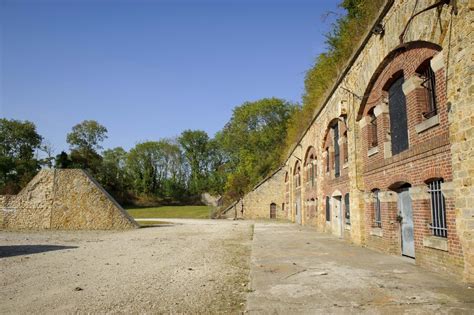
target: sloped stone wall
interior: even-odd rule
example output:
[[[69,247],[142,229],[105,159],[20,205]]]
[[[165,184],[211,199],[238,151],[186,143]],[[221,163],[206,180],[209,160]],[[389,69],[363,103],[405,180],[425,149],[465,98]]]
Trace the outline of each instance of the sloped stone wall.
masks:
[[[42,170],[17,196],[4,196],[0,197],[1,214],[1,227],[7,229],[64,229],[68,230],[91,229],[127,229],[139,226],[112,197],[85,171],[76,169],[67,169],[65,170]]]

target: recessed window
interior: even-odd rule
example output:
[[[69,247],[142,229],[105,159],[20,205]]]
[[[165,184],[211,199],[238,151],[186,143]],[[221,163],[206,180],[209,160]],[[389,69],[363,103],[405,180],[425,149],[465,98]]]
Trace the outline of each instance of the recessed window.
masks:
[[[423,102],[422,107],[422,114],[424,118],[429,119],[437,114],[436,91],[436,81],[435,74],[432,69],[430,65],[430,60],[427,60],[421,65],[417,71],[422,81],[421,85],[423,89],[423,93],[421,101]]]
[[[379,198],[380,191],[379,189],[375,189],[371,192],[373,192],[373,201],[374,221],[374,226],[380,228],[382,227],[381,211],[380,196]]]
[[[328,196],[326,196],[326,220],[328,223],[331,219],[330,210],[330,197]]]
[[[388,90],[389,102],[390,129],[392,154],[394,155],[408,149],[408,132],[407,119],[406,98],[403,91],[402,86],[404,82],[404,78],[402,75],[392,83]]]
[[[369,148],[377,147],[378,145],[378,139],[377,132],[378,134],[377,127],[377,118],[374,112],[374,108],[372,108],[368,113],[369,120],[368,129],[368,134]]]
[[[348,225],[350,225],[350,208],[349,193],[348,193],[344,196],[345,214],[345,223]]]
[[[334,145],[334,167],[335,171],[334,173],[335,177],[339,177],[340,175],[340,156],[339,137],[339,130],[337,122],[333,127]]]
[[[446,211],[445,200],[443,194],[441,190],[441,186],[442,180],[438,179],[428,183],[428,192],[430,193],[431,211],[431,215],[432,221],[430,227],[432,231],[434,236],[447,237],[446,215]]]

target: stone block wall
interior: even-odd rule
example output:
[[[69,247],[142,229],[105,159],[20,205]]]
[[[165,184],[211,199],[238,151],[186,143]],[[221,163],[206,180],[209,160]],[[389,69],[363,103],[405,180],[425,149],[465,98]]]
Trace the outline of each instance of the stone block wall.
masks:
[[[76,169],[65,169],[63,170],[41,170],[19,194],[14,196],[2,196],[0,206],[1,228],[8,229],[58,229],[71,230],[88,229],[92,230],[99,229],[131,229],[139,226],[112,197],[85,171]]]

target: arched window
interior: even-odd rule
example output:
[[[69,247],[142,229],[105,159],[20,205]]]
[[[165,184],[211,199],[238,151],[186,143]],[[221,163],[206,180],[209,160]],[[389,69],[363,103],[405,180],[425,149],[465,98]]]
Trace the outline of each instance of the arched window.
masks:
[[[432,117],[437,114],[436,91],[436,83],[435,74],[432,69],[430,63],[431,58],[421,64],[421,65],[416,71],[422,80],[421,85],[423,89],[422,94],[420,96],[422,104],[420,104],[422,108],[422,113],[423,117],[427,119]]]
[[[276,205],[275,203],[271,203],[270,206],[270,219],[276,219]]]
[[[380,228],[382,227],[381,210],[380,200],[379,193],[380,195],[380,191],[379,189],[375,189],[371,192],[373,193],[373,201],[374,221],[374,226]]]
[[[368,127],[368,134],[369,148],[373,148],[378,146],[378,139],[377,132],[378,134],[377,127],[377,118],[374,112],[374,108],[373,108],[368,111],[369,122]]]
[[[301,168],[299,163],[299,161],[295,167],[294,172],[294,178],[295,188],[299,188],[301,185]]]
[[[349,158],[348,149],[348,140],[347,131],[345,131],[343,135],[343,162],[346,163],[348,162],[348,156]]]
[[[332,127],[333,131],[334,153],[334,168],[335,172],[334,173],[335,177],[339,177],[340,175],[340,156],[339,137],[339,129],[337,121],[336,124]]]
[[[403,74],[391,84],[388,89],[389,103],[390,131],[391,138],[392,154],[394,155],[408,149],[408,129],[407,118],[406,99],[402,87],[404,80]]]
[[[431,217],[432,221],[430,227],[433,231],[433,235],[441,237],[447,237],[446,212],[445,199],[441,189],[441,183],[444,181],[441,179],[436,179],[428,182],[428,192],[430,193],[431,213]]]

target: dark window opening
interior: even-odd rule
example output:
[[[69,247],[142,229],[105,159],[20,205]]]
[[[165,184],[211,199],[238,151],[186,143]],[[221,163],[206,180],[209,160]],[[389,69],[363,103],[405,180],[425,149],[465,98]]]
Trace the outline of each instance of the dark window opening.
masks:
[[[388,91],[389,97],[389,108],[390,124],[391,140],[392,154],[395,155],[407,149],[408,149],[408,134],[406,100],[402,87],[404,80],[403,76],[398,79],[390,86]]]
[[[326,148],[326,172],[329,172],[330,170],[330,163],[329,148]]]
[[[433,235],[441,237],[447,237],[446,212],[445,199],[441,189],[442,180],[434,180],[428,184],[430,196],[431,206],[432,222],[430,226],[433,232]]]
[[[345,212],[345,221],[346,225],[350,225],[350,208],[349,193],[348,193],[344,195]]]
[[[435,74],[432,69],[430,65],[430,61],[428,60],[421,66],[419,71],[417,71],[422,79],[421,85],[424,89],[425,95],[424,99],[425,103],[424,111],[422,113],[423,117],[427,119],[432,117],[437,114],[436,91],[436,83]]]
[[[340,156],[339,137],[339,133],[338,124],[337,124],[333,127],[334,143],[334,153],[335,153],[334,157],[335,177],[339,177],[340,175]]]
[[[331,220],[330,213],[330,200],[329,196],[326,196],[326,221],[330,221]]]
[[[369,118],[369,123],[368,128],[369,128],[368,132],[369,148],[377,147],[378,145],[378,139],[377,122],[377,118],[374,112],[374,108],[373,108],[368,112]]]
[[[345,131],[343,137],[344,140],[343,145],[343,159],[344,163],[347,163],[348,161],[348,155],[349,157],[348,150],[348,142],[347,131]]]

